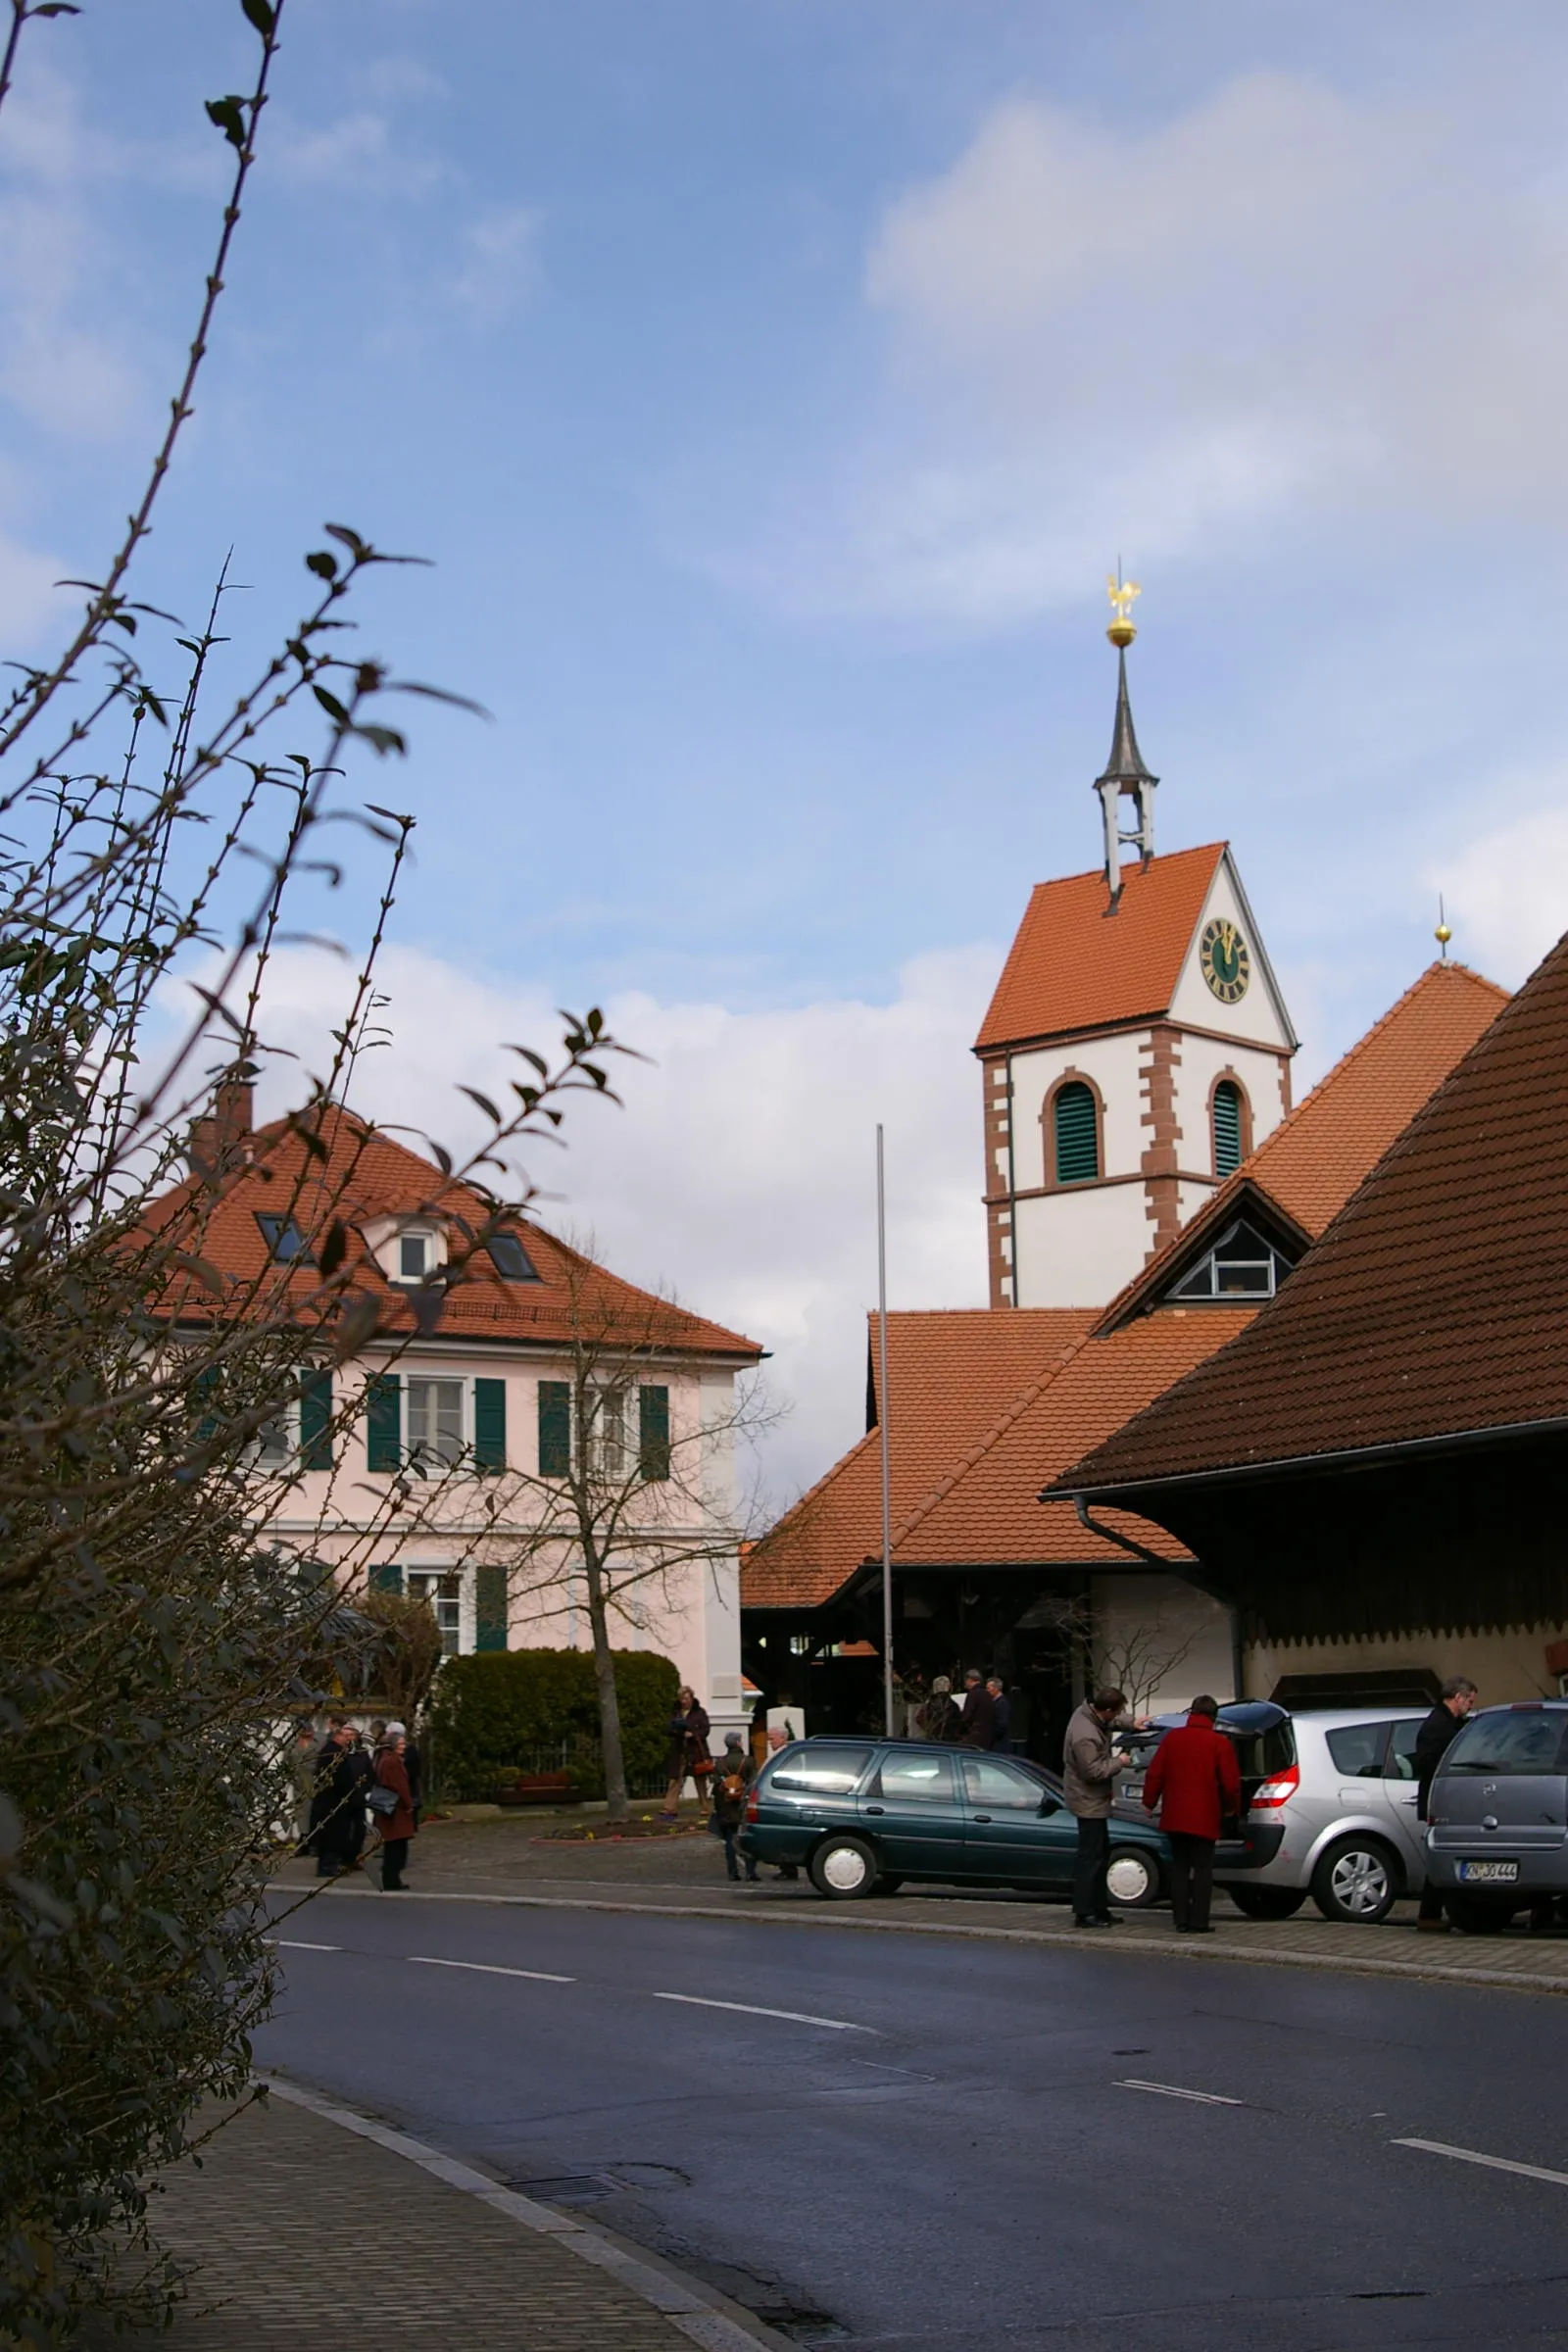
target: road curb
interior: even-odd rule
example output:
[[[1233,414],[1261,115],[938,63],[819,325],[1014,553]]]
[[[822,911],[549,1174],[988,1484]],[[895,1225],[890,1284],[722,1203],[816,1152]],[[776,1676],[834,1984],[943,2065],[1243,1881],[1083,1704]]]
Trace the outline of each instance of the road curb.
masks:
[[[369,2140],[537,2233],[549,2236],[559,2247],[604,2271],[668,2320],[671,2325],[705,2352],[755,2352],[759,2344],[778,2352],[798,2352],[798,2347],[738,2305],[664,2261],[597,2225],[579,2221],[508,2188],[479,2170],[270,2071],[256,2078],[269,2093]]]
[[[997,1940],[1038,1949],[1146,1956],[1184,1963],[1220,1959],[1250,1965],[1368,1975],[1404,1980],[1568,1995],[1568,1979],[1532,1972],[1450,1967],[1425,1962],[1262,1950],[1221,1940],[1157,1942],[987,1926],[858,1917],[839,1905],[821,1914],[796,1908],[772,1910],[653,1903],[600,1898],[431,1890],[404,1887],[399,1902],[457,1902],[779,1926]],[[333,1899],[381,1899],[374,1888],[333,1886]]]

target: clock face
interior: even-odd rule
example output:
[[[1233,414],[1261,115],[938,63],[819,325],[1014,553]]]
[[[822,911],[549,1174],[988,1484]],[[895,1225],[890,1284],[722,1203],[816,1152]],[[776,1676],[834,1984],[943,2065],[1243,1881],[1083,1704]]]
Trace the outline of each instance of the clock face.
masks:
[[[1205,924],[1200,943],[1200,969],[1210,991],[1220,1002],[1230,1004],[1237,1003],[1247,992],[1250,975],[1250,952],[1239,927],[1227,918],[1217,917]]]

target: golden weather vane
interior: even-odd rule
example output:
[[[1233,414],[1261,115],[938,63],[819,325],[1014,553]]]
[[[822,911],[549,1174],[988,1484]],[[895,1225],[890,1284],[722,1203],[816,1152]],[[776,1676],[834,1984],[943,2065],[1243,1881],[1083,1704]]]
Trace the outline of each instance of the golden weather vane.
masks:
[[[1131,607],[1142,591],[1136,581],[1123,581],[1119,562],[1115,575],[1107,575],[1107,590],[1114,616],[1106,631],[1109,640],[1120,649],[1124,649],[1133,642],[1137,632],[1130,616]]]
[[[1448,944],[1453,934],[1446,922],[1443,897],[1440,893],[1439,909],[1439,922],[1434,935],[1439,944],[1443,958],[1446,958]]]

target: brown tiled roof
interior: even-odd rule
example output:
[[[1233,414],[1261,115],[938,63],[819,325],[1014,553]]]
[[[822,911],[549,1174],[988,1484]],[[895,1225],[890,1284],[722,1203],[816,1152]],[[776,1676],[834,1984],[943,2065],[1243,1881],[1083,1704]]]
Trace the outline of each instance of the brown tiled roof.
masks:
[[[1568,1218],[1562,1213],[1568,1179],[1568,939],[1562,941],[1411,1121],[1250,1330],[1075,1465],[1058,1489],[1124,1492],[1198,1474],[1390,1446],[1568,1415]]]
[[[416,1328],[407,1292],[386,1280],[364,1243],[363,1226],[380,1216],[428,1212],[458,1238],[484,1225],[489,1212],[478,1192],[443,1176],[434,1163],[334,1106],[306,1120],[326,1153],[322,1161],[286,1120],[258,1129],[243,1139],[243,1159],[214,1193],[191,1177],[151,1203],[146,1223],[212,1267],[226,1294],[218,1299],[201,1280],[176,1272],[161,1302],[163,1311],[186,1322],[294,1304],[307,1319],[319,1313],[320,1276],[314,1263],[291,1269],[271,1263],[257,1214],[292,1214],[315,1261],[335,1219],[347,1228],[344,1267],[379,1302],[381,1331],[402,1340]],[[510,1215],[503,1222],[519,1237],[540,1281],[507,1282],[483,1250],[473,1254],[464,1278],[449,1288],[436,1337],[555,1344],[586,1333],[641,1347],[755,1360],[763,1352],[757,1343],[626,1283],[529,1220]]]
[[[977,1053],[1083,1028],[1140,1020],[1166,1011],[1226,845],[1220,842],[1123,866],[1123,884],[1113,911],[1102,868],[1035,886],[975,1044]]]
[[[1434,961],[1198,1211],[1166,1252],[1141,1271],[1105,1311],[1107,1329],[1148,1305],[1168,1280],[1173,1251],[1189,1261],[1223,1228],[1248,1186],[1264,1193],[1307,1237],[1318,1238],[1398,1134],[1508,1003],[1508,992],[1457,962]]]
[[[895,1524],[910,1513],[974,1442],[995,1425],[1009,1402],[1068,1354],[1093,1322],[1093,1311],[1076,1309],[893,1311],[888,1317],[890,1474]],[[881,1545],[880,1445],[874,1430],[861,1439],[746,1555],[742,1571],[742,1603],[749,1608],[813,1607],[831,1596]],[[877,1334],[874,1314],[868,1323],[874,1351]]]

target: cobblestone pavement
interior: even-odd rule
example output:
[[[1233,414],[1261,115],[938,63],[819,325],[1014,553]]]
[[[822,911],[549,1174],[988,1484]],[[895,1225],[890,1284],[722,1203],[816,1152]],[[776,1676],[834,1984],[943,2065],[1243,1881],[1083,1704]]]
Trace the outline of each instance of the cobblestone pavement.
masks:
[[[1073,1929],[1065,1904],[1004,1891],[937,1887],[849,1903],[824,1901],[804,1878],[790,1883],[765,1872],[757,1884],[727,1882],[717,1841],[706,1835],[617,1842],[607,1834],[590,1843],[562,1843],[542,1835],[547,1823],[526,1818],[427,1824],[413,1849],[408,1883],[416,1892],[764,1919],[771,1923],[1072,1941],[1082,1947],[1160,1951],[1178,1959],[1226,1959],[1568,1992],[1568,1932],[1532,1935],[1521,1928],[1491,1938],[1416,1934],[1414,1903],[1399,1903],[1381,1928],[1347,1927],[1325,1921],[1310,1903],[1286,1923],[1246,1920],[1217,1892],[1211,1937],[1176,1937],[1166,1909],[1124,1915],[1115,1934],[1087,1936]],[[278,1872],[278,1887],[304,1892],[317,1885],[309,1865],[290,1861]],[[332,1888],[329,1899],[371,1891],[374,1873],[368,1870]]]
[[[743,2352],[784,2340],[641,2253],[370,2124],[348,2130],[324,2103],[281,2087],[227,2122],[203,2151],[201,2167],[186,2163],[160,2177],[154,2227],[164,2246],[198,2269],[189,2299],[167,2334],[127,2338],[89,2327],[82,2339],[90,2352],[162,2342],[173,2352],[216,2352],[240,2342],[251,2352],[318,2344],[334,2329],[351,2328],[356,2341],[493,2352],[689,2352],[694,2342],[711,2352]]]

